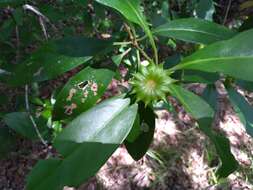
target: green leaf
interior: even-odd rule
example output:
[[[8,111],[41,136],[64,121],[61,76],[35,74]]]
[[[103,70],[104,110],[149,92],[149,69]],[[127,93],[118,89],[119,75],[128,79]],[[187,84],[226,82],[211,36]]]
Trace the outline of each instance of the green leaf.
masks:
[[[153,110],[151,108],[147,107],[142,103],[140,103],[138,109],[139,119],[137,116],[137,121],[136,119],[135,124],[132,129],[131,132],[125,142],[125,146],[126,146],[128,152],[132,157],[136,161],[140,159],[146,154],[153,139],[155,127],[155,121],[156,117]]]
[[[160,36],[170,37],[188,42],[198,43],[203,44],[210,44],[221,40],[225,40],[229,39],[235,35],[236,33],[223,26],[214,23],[209,21],[193,18],[188,18],[184,19],[179,19],[171,21],[165,24],[160,26],[153,31],[154,34]]]
[[[1,0],[0,3],[0,7],[14,6],[15,4],[15,6],[18,5],[22,4],[25,0]]]
[[[168,69],[171,68],[176,65],[180,63],[182,58],[182,55],[180,53],[176,53],[166,58],[164,65],[163,64],[164,69]]]
[[[252,136],[253,138],[253,107],[247,102],[245,98],[233,89],[229,87],[228,92],[230,101],[232,104],[236,113],[240,119],[240,120],[245,127],[248,134]]]
[[[214,114],[214,112],[210,105],[205,102],[202,98],[187,90],[182,87],[175,85],[171,85],[169,86],[171,95],[177,98],[182,104],[188,113],[190,113],[195,119],[208,118],[212,118]]]
[[[207,86],[204,91],[202,95],[202,97],[213,109],[213,110],[217,111],[218,109],[218,93],[216,89],[215,85],[207,85]]]
[[[218,80],[219,80],[220,77],[218,73],[209,73],[193,70],[184,70],[182,78],[182,81],[185,82],[198,83],[213,84]]]
[[[0,97],[0,106],[2,106],[8,104],[9,100],[8,96],[3,94],[1,94]]]
[[[117,148],[122,143],[129,133],[133,125],[137,111],[137,105],[133,105],[129,107],[130,101],[129,99],[118,98],[109,99],[92,108],[79,116],[70,123],[56,139],[54,145],[58,151],[62,154],[63,159],[51,159],[44,161],[40,161],[32,171],[28,177],[27,190],[43,190],[47,189],[62,190],[63,186],[72,186],[76,187],[95,174]]]
[[[13,18],[11,17],[12,18],[5,19],[4,23],[0,26],[1,33],[0,34],[0,42],[5,42],[9,40],[10,37],[12,32],[14,31],[16,24]],[[7,53],[5,49],[1,49],[1,56],[5,54],[6,54],[10,53],[8,51]],[[1,43],[1,46],[6,44],[3,44]],[[4,47],[8,47],[10,46],[6,46]]]
[[[236,83],[238,85],[244,89],[250,92],[253,92],[253,82],[240,80],[237,80]]]
[[[213,15],[215,11],[214,3],[213,0],[200,0],[195,10],[196,16],[199,18],[211,21],[213,20]]]
[[[12,13],[14,14],[12,14],[14,19],[16,23],[16,24],[21,26],[23,23],[24,13],[22,8],[18,8]]]
[[[141,133],[140,122],[140,117],[139,113],[137,113],[135,121],[133,126],[129,134],[130,135],[128,135],[126,140],[130,142],[134,142],[138,137]]]
[[[25,112],[15,112],[7,114],[3,117],[3,121],[7,124],[6,125],[24,137],[34,140],[39,138],[38,137],[37,134],[29,117],[27,113]],[[39,129],[42,135],[46,135],[47,131],[47,129],[45,124],[44,122],[44,127],[41,120],[36,120],[36,123],[39,123]]]
[[[123,59],[131,50],[131,48],[129,48],[129,49],[118,55],[114,55],[112,58],[112,60],[118,67],[120,65]]]
[[[68,116],[74,117],[87,110],[93,106],[103,94],[107,88],[107,87],[111,81],[114,74],[112,71],[105,69],[95,69],[88,67],[83,70],[70,79],[69,81],[59,93],[57,96],[56,101],[54,108],[54,118],[58,120],[62,119]]]
[[[65,55],[71,57],[81,57],[94,56],[108,51],[113,49],[113,41],[111,40],[99,40],[101,39],[82,37],[71,36],[62,39],[55,42],[55,47],[58,52],[63,55]]]
[[[231,152],[230,143],[229,141],[224,135],[214,132],[211,127],[212,122],[212,118],[204,118],[206,119],[201,119],[198,121],[200,130],[205,133],[205,135],[209,137],[212,142],[213,143],[214,143],[216,151],[220,159],[222,164],[219,167],[216,172],[216,176],[219,178],[225,178],[235,171],[238,167],[238,163]]]
[[[240,79],[248,81],[253,81],[253,40],[252,36],[253,34],[253,30],[249,30],[239,34],[233,38],[229,40],[220,42],[210,45],[205,48],[198,51],[192,55],[184,59],[182,63],[171,69],[173,70],[182,69],[193,70],[197,70],[201,71],[214,73],[218,72],[227,75]]]
[[[96,0],[97,2],[109,7],[113,8],[120,12],[124,17],[130,21],[137,24],[141,26],[143,26],[147,24],[143,15],[140,10],[140,0],[127,0],[123,1],[119,0]]]
[[[100,40],[92,38],[78,37],[67,37],[62,39],[50,42],[47,43],[34,53],[24,62],[16,67],[12,75],[6,82],[12,85],[22,85],[28,83],[48,80],[53,78],[70,70],[86,62],[96,55],[104,51],[112,46],[112,41],[104,40]]]

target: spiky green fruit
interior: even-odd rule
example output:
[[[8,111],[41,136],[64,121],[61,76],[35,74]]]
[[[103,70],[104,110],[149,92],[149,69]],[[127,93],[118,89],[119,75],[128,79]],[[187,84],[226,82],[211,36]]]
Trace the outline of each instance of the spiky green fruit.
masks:
[[[132,85],[133,89],[132,93],[136,95],[137,102],[138,101],[142,101],[147,105],[151,103],[154,103],[160,100],[166,100],[166,96],[169,91],[169,85],[175,81],[169,76],[170,73],[163,69],[162,65],[156,65],[152,64],[146,67],[142,66],[140,69],[140,71],[134,74],[132,79],[130,82]]]

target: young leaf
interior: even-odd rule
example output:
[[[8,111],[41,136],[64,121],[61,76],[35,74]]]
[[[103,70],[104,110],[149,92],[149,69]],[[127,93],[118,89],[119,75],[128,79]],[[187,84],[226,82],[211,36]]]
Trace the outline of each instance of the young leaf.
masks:
[[[83,70],[70,79],[69,81],[59,93],[57,96],[56,101],[54,108],[54,118],[58,120],[63,119],[69,116],[73,117],[78,115],[92,107],[98,100],[103,94],[112,79],[114,74],[112,71],[105,69],[95,69],[88,67]]]
[[[54,145],[58,151],[62,154],[63,159],[51,159],[44,161],[40,161],[32,171],[28,177],[27,190],[43,190],[47,189],[62,190],[63,186],[72,186],[77,187],[90,177],[94,175],[123,141],[126,138],[132,127],[137,113],[137,105],[133,105],[129,107],[130,101],[129,99],[116,98],[112,98],[101,103],[80,115],[70,123],[56,139]]]
[[[175,85],[170,85],[170,93],[180,101],[188,113],[189,112],[195,119],[208,118],[212,118],[214,114],[214,112],[212,108],[200,97],[189,91],[179,86]]]
[[[229,88],[228,90],[229,98],[234,108],[237,115],[239,116],[240,120],[245,127],[248,134],[253,137],[253,107],[246,101],[244,97],[237,92],[232,88]]]
[[[9,127],[24,137],[34,140],[38,138],[37,134],[29,117],[27,113],[25,112],[14,112],[12,113],[6,114],[3,118],[3,120],[8,127]],[[45,124],[43,121],[43,125],[39,125],[39,129],[42,135],[46,135],[47,131],[48,132]],[[35,121],[40,123],[38,124],[42,124],[42,120],[37,120]]]
[[[205,48],[198,51],[192,55],[184,59],[182,63],[171,69],[173,70],[182,69],[193,70],[197,70],[201,71],[214,73],[218,72],[240,79],[248,81],[253,81],[253,40],[252,36],[253,34],[253,30],[249,30],[239,34],[233,38],[229,40],[220,42],[210,45]]]
[[[160,36],[170,37],[188,42],[198,43],[203,44],[209,44],[222,40],[226,40],[232,38],[236,33],[233,31],[225,27],[209,21],[193,18],[186,18],[184,19],[179,19],[171,21],[165,24],[160,26],[153,31],[154,34]]]
[[[92,38],[76,37],[67,37],[62,39],[50,42],[47,43],[34,53],[24,62],[16,67],[12,75],[6,82],[12,85],[22,85],[28,83],[48,80],[53,78],[78,66],[86,62],[96,55],[111,47],[112,45],[112,41],[104,40],[100,40]]]
[[[126,146],[128,152],[132,157],[136,161],[142,158],[146,153],[153,139],[155,127],[155,121],[156,117],[154,112],[151,108],[147,107],[142,103],[140,103],[138,109],[139,118],[135,123],[135,124],[132,129],[131,132],[125,142],[125,146]]]

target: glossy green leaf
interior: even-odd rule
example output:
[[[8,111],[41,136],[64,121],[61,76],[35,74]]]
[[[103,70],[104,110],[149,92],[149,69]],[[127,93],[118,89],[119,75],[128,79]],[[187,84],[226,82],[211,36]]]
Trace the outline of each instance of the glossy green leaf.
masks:
[[[144,16],[141,12],[140,5],[140,0],[127,0],[123,1],[119,0],[96,0],[97,2],[109,7],[113,8],[120,12],[124,17],[130,21],[135,23],[141,26],[146,25],[146,20],[145,22]]]
[[[198,43],[203,44],[210,44],[221,40],[225,40],[229,39],[235,35],[236,33],[223,26],[217,24],[209,21],[193,18],[188,18],[184,19],[179,19],[171,21],[165,24],[160,26],[153,31],[154,34],[160,36],[170,37],[188,42]]]
[[[3,117],[3,120],[8,127],[9,127],[24,137],[35,140],[36,139],[38,138],[37,134],[29,117],[27,113],[25,112],[15,112],[7,114]],[[46,123],[44,123],[40,120],[36,120],[37,124],[39,124],[39,129],[42,135],[46,135],[47,131]]]
[[[199,123],[199,128],[200,128],[202,132],[204,132],[206,136],[208,136],[211,141],[214,145],[217,153],[220,159],[222,164],[219,166],[216,172],[216,176],[219,178],[226,178],[238,168],[238,163],[235,158],[231,152],[230,143],[229,141],[224,135],[214,132],[211,127],[213,119],[211,118],[203,118],[205,119],[201,119],[197,122]]]
[[[202,95],[202,98],[216,111],[218,111],[218,93],[216,89],[215,85],[207,85],[207,86],[204,91]]]
[[[183,74],[182,79],[183,82],[198,83],[213,84],[218,80],[219,80],[220,77],[218,73],[209,73],[193,70],[184,70]]]
[[[51,159],[39,162],[29,175],[28,179],[27,190],[43,190],[47,189],[62,190],[63,186],[72,186],[76,187],[78,186],[95,174],[117,148],[122,143],[129,133],[133,125],[137,111],[137,105],[133,105],[129,107],[130,99],[114,98],[105,101],[101,103],[82,114],[72,121],[56,139],[54,145],[58,151],[62,154],[63,159]]]
[[[103,94],[107,88],[107,87],[111,81],[114,74],[112,71],[105,69],[95,69],[88,67],[83,70],[70,79],[69,81],[59,93],[57,96],[56,101],[54,108],[54,118],[58,120],[62,119],[68,116],[74,117],[87,110],[93,106]]]
[[[176,53],[166,58],[164,65],[163,64],[164,69],[168,69],[171,68],[176,65],[180,63],[182,58],[182,55],[180,53]]]
[[[214,112],[210,105],[205,102],[201,97],[187,90],[182,87],[175,85],[170,85],[170,91],[171,95],[177,98],[182,104],[188,113],[190,113],[195,119],[208,118],[212,118],[214,114]]]
[[[243,125],[245,126],[247,133],[253,137],[253,106],[252,106],[247,102],[245,98],[233,89],[231,88],[228,89],[229,98],[233,106],[235,111]]]
[[[78,37],[67,37],[62,39],[50,42],[47,43],[34,53],[23,63],[18,65],[13,74],[6,82],[12,85],[21,85],[37,81],[43,81],[51,79],[80,65],[87,62],[89,60],[94,56],[104,51],[112,46],[112,41],[104,40],[100,40],[92,38]]]
[[[125,146],[126,146],[128,152],[132,157],[136,161],[140,159],[146,154],[153,139],[155,128],[155,121],[156,117],[154,112],[151,108],[147,107],[142,103],[139,103],[138,111],[139,117],[139,118],[135,123],[128,137],[125,142]]]
[[[240,79],[248,81],[253,81],[253,40],[252,36],[253,34],[253,30],[249,30],[239,34],[233,38],[229,40],[215,43],[204,48],[198,51],[192,55],[184,59],[182,63],[174,67],[172,70],[182,69],[197,70],[201,71],[214,73],[218,72]]]

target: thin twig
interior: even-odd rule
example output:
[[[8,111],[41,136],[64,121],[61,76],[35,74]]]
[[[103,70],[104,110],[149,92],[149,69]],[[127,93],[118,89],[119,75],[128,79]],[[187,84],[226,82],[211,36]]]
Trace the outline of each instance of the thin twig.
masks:
[[[24,11],[25,10],[28,10],[32,12],[36,15],[38,16],[39,22],[46,41],[48,40],[49,35],[48,35],[45,22],[49,23],[55,29],[54,25],[52,24],[51,23],[49,19],[37,10],[37,9],[30,5],[27,4],[23,6]],[[29,99],[29,85],[25,85],[25,100],[26,110],[28,114],[29,118],[32,123],[33,127],[35,130],[38,137],[44,146],[48,147],[46,140],[44,140],[39,130],[34,118],[33,117],[30,110]]]
[[[39,19],[42,19],[42,22],[44,26],[43,27],[45,26],[45,23],[47,23],[51,25],[51,27],[55,30],[53,31],[57,31],[57,28],[50,22],[49,18],[44,15],[36,8],[35,7],[28,4],[24,4],[26,5],[23,5],[23,9],[29,11],[33,12],[33,13],[39,17]],[[41,20],[40,23],[41,25]]]
[[[141,65],[140,53],[138,49],[136,52],[137,60],[137,73]]]
[[[42,137],[35,122],[35,121],[32,116],[30,112],[29,102],[28,95],[28,85],[26,85],[25,88],[25,98],[26,108],[29,118],[30,119],[35,130],[39,138],[44,145],[47,146],[47,144],[43,138]],[[16,60],[17,64],[19,62],[20,54],[20,45],[19,30],[17,25],[16,27],[16,31],[15,29],[16,35],[16,43],[17,41],[16,48]]]
[[[146,53],[137,43],[135,46],[146,59],[151,63],[153,63],[153,61]]]
[[[39,21],[44,35],[45,39],[48,40],[48,36],[49,37],[47,33],[46,26],[42,18],[43,17],[39,17]]]
[[[128,42],[114,42],[113,45],[116,46],[121,46],[128,45],[132,44],[132,41]]]
[[[38,137],[43,144],[43,145],[48,146],[47,142],[44,140],[41,134],[35,121],[32,115],[30,110],[29,99],[29,86],[27,85],[25,85],[25,100],[26,110],[28,114],[30,120],[31,120],[33,127],[35,130]]]
[[[17,25],[16,26],[15,30],[16,36],[16,63],[18,63],[20,58],[20,40],[19,29]]]
[[[116,46],[121,46],[133,44],[133,42],[132,41],[129,41],[125,42],[114,42],[113,45]],[[142,36],[141,38],[137,38],[136,41],[138,42],[143,40],[147,38],[147,35]]]
[[[140,52],[149,62],[153,63],[153,61],[146,53],[139,45],[137,40],[136,39],[134,34],[133,36],[131,29],[128,25],[124,24],[126,30],[129,35],[131,42],[132,40],[132,45],[140,51]]]
[[[223,21],[223,25],[225,25],[227,20],[230,9],[231,8],[232,0],[229,0],[228,6],[226,10],[225,16]]]

